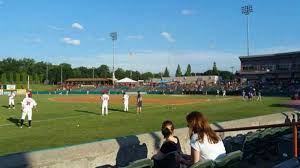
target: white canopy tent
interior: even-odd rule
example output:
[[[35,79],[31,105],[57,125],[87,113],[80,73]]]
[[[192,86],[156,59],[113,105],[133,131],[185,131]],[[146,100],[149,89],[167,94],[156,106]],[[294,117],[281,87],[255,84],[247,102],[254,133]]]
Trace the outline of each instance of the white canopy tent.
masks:
[[[127,78],[120,79],[122,80],[117,80],[116,83],[137,83],[137,81],[131,79],[126,77]]]

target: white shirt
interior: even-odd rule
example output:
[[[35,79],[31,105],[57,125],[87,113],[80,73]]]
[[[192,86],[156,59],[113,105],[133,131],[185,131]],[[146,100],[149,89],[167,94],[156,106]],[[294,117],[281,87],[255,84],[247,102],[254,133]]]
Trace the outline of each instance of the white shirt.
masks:
[[[14,99],[15,95],[16,96],[14,92],[13,93],[9,93],[8,95],[9,99]]]
[[[223,143],[221,139],[220,139],[218,143],[215,144],[211,143],[208,142],[208,139],[206,135],[204,136],[203,143],[200,143],[200,141],[196,139],[198,139],[198,134],[193,134],[191,138],[190,144],[193,149],[200,152],[201,161],[202,160],[215,160],[223,157],[226,155],[226,151]]]
[[[29,98],[24,98],[22,102],[22,106],[23,110],[32,110],[33,107],[37,106],[37,104],[34,99],[27,97]]]
[[[128,104],[129,100],[129,95],[125,94],[123,97],[123,100],[125,104]]]
[[[108,104],[109,99],[109,95],[105,94],[103,94],[101,98],[102,100],[103,105],[104,104]]]

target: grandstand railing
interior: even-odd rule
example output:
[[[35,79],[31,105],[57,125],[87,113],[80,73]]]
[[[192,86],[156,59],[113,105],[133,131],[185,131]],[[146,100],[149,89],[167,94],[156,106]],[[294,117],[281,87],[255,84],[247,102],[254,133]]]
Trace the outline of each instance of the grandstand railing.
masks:
[[[227,128],[215,130],[215,132],[222,132],[239,131],[250,130],[263,129],[270,128],[285,127],[289,127],[289,125],[292,129],[293,137],[293,148],[294,158],[298,158],[298,127],[300,126],[300,122],[295,120],[295,116],[293,114],[293,118],[291,122],[286,122],[282,124],[275,124],[267,125],[251,126],[247,127],[231,128]]]

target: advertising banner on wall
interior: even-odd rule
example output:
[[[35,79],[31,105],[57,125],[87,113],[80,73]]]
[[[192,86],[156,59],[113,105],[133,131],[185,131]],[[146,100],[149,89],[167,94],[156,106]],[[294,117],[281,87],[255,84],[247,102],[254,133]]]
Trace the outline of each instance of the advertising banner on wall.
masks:
[[[6,85],[6,90],[16,90],[16,85]]]

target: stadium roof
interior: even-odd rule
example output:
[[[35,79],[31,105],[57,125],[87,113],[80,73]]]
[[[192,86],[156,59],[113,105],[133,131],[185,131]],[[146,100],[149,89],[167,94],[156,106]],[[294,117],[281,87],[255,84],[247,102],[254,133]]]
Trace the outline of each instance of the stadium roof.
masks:
[[[69,82],[76,82],[80,81],[81,82],[88,82],[86,81],[90,82],[103,81],[110,81],[113,79],[111,78],[70,78],[64,81]]]
[[[241,56],[238,58],[242,59],[251,58],[268,57],[281,56],[299,56],[300,58],[300,51],[296,51],[292,52],[279,53],[267,54],[256,55],[246,56]]]
[[[126,77],[127,78],[124,78],[120,80],[117,81],[117,83],[136,83],[137,81],[131,79]]]

